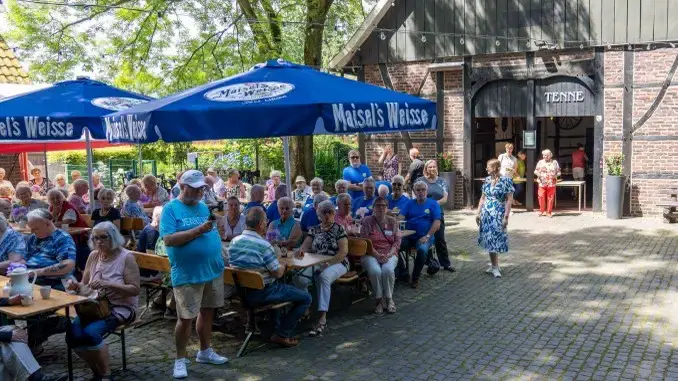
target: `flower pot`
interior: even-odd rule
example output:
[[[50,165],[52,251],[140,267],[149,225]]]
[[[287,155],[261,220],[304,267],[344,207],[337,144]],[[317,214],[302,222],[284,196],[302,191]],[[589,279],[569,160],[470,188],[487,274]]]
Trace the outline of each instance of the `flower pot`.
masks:
[[[438,175],[441,177],[447,182],[449,189],[447,202],[444,206],[444,210],[454,210],[454,200],[456,181],[456,172],[442,172]]]
[[[608,219],[621,219],[623,214],[623,208],[626,183],[626,176],[620,176],[606,175],[606,214]]]

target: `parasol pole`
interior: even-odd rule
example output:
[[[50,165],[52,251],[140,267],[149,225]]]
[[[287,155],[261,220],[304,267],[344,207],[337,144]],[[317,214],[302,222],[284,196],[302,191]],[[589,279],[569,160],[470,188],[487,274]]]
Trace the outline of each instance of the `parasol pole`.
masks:
[[[91,146],[91,140],[89,128],[85,128],[85,139],[86,143],[87,163],[88,179],[89,187],[89,197],[90,205],[95,201],[94,198],[93,172],[93,154]]]
[[[290,154],[289,141],[289,137],[285,136],[283,138],[284,160],[284,164],[287,189],[287,194],[290,198],[292,194],[291,179],[292,173],[291,175]]]
[[[140,178],[142,177],[143,173],[143,166],[142,162],[143,158],[142,149],[142,144],[139,144],[139,159],[138,157],[139,163],[139,173],[137,177]]]
[[[47,151],[46,149],[47,147],[45,143],[43,152],[44,156],[45,170],[45,176],[44,181],[47,182],[47,186],[49,185],[48,168],[48,162]]]

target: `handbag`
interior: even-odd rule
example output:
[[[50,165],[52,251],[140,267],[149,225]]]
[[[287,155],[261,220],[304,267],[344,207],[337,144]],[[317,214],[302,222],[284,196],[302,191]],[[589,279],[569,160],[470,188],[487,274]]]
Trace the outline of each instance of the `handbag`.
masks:
[[[440,271],[441,266],[437,259],[431,257],[430,252],[429,253],[428,258],[426,263],[427,267],[427,274],[432,275],[433,275]]]
[[[110,302],[104,292],[98,292],[96,298],[91,298],[84,302],[75,306],[76,313],[84,325],[86,325],[92,322],[105,319],[110,316],[112,311]],[[93,280],[97,273],[96,272],[89,280]],[[99,273],[101,276],[101,272],[97,272]]]

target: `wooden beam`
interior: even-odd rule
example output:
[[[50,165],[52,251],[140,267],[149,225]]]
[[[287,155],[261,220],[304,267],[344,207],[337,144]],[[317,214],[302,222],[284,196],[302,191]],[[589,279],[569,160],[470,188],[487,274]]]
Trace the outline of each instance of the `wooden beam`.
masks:
[[[592,208],[594,212],[602,212],[602,206],[603,160],[604,128],[605,121],[604,98],[604,48],[596,48],[594,59],[595,63],[594,84],[595,82],[594,101],[595,116],[594,119],[594,148],[593,161]]]
[[[363,133],[358,133],[358,140],[359,152],[364,161],[365,159],[366,161],[366,153],[365,134]],[[362,65],[359,70],[357,74],[357,80],[364,83],[365,81],[365,67],[366,66]]]
[[[632,169],[632,150],[633,132],[634,84],[634,72],[635,52],[627,49],[624,53],[624,87],[623,100],[622,123],[622,136],[623,134],[622,146],[623,162],[622,173],[627,179],[627,185],[630,180]],[[630,215],[630,186],[627,186],[625,190],[624,203],[622,213],[626,215]]]
[[[534,207],[534,181],[535,159],[535,149],[528,149],[526,153],[527,154],[526,173],[526,187],[525,192],[526,198],[525,202],[526,210],[529,212],[533,211]],[[527,93],[526,106],[527,110],[526,117],[526,130],[535,130],[536,126],[535,111],[535,91],[536,91],[534,79],[528,79],[526,82]],[[527,71],[530,73],[534,64],[534,53],[528,52],[526,55],[526,61]]]
[[[472,158],[473,146],[473,121],[472,98],[470,91],[472,84],[471,76],[472,64],[472,57],[466,56],[464,60],[463,76],[464,96],[463,138],[463,184],[465,204],[467,208],[473,208],[475,201],[475,187],[473,179],[473,162]]]
[[[436,150],[437,154],[441,154],[443,151],[443,145],[445,124],[444,120],[445,110],[444,80],[445,72],[436,72],[436,104],[437,120],[436,143]]]

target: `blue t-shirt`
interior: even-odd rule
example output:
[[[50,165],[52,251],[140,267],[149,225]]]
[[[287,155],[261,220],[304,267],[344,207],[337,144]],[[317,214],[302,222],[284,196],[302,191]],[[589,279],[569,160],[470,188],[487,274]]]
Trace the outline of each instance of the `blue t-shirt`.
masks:
[[[393,199],[393,196],[394,195],[390,194],[386,197],[389,204],[388,203],[388,208],[389,210],[393,210],[394,208],[398,208],[399,210],[403,209],[406,203],[410,201],[410,198],[407,197],[403,194],[396,200]]]
[[[57,229],[47,238],[40,239],[33,235],[30,236],[27,243],[26,263],[27,269],[38,269],[54,265],[64,260],[76,260],[76,251],[75,244],[69,233]]]
[[[26,257],[26,241],[22,235],[22,234],[8,227],[5,233],[0,240],[0,261],[5,261],[9,260],[9,253],[15,253],[21,255],[22,259]]]
[[[200,284],[208,282],[220,276],[224,270],[224,263],[221,253],[221,239],[215,227],[210,232],[203,234],[182,246],[167,246],[167,252],[171,267],[172,286],[180,286],[186,284]],[[209,217],[209,209],[202,201],[195,205],[187,205],[176,199],[166,204],[163,209],[160,220],[160,237],[191,229],[205,223]]]
[[[352,213],[355,218],[356,214],[356,213],[358,209],[364,207],[368,209],[368,211],[364,216],[368,216],[372,215],[373,211],[373,204],[376,197],[372,197],[368,199],[365,199],[364,195],[353,200],[352,207]]]
[[[343,179],[353,184],[360,184],[364,182],[364,180],[372,176],[370,169],[364,164],[361,164],[359,168],[354,168],[351,166],[346,167],[343,171]],[[355,191],[349,190],[348,192],[353,199],[364,195],[362,191]]]
[[[267,220],[269,224],[275,220],[279,219],[280,217],[279,210],[278,212],[277,200],[274,200],[269,206],[266,210],[266,212]]]
[[[266,212],[266,209],[261,202],[252,201],[248,203],[247,203],[243,211],[243,215],[247,215],[248,210],[253,207],[261,207],[264,212]]]
[[[419,204],[415,198],[406,203],[399,213],[404,216],[407,222],[406,225],[407,229],[417,232],[411,237],[417,239],[426,235],[434,221],[441,219],[441,210],[439,204],[435,201],[429,198],[427,198],[423,204]]]
[[[305,212],[304,212],[301,218],[300,224],[302,232],[308,232],[310,228],[320,224],[320,222],[315,209],[311,209]]]

